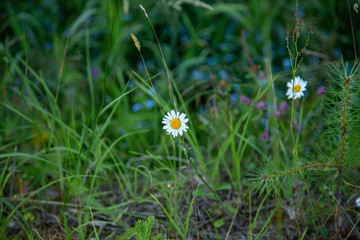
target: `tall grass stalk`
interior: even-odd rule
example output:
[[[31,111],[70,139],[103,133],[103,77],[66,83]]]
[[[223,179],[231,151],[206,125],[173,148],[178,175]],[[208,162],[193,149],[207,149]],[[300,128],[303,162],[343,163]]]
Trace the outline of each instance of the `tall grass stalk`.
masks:
[[[162,50],[161,45],[155,30],[151,21],[147,13],[145,8],[141,5],[138,6],[143,10],[145,15],[149,22],[149,24],[150,24],[157,42],[161,55],[165,70],[166,70],[166,72],[168,80],[168,86],[171,92],[171,94],[175,111],[178,111],[175,97],[172,86],[170,74],[168,67],[166,63],[166,61]]]

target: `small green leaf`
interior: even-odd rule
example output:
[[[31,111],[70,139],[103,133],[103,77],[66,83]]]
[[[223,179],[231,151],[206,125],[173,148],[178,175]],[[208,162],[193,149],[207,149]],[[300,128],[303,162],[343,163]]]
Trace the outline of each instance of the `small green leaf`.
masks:
[[[228,210],[233,213],[236,213],[236,209],[230,206],[231,205],[224,204],[225,208]]]
[[[219,228],[223,226],[225,222],[224,218],[222,218],[218,220],[214,223],[214,226],[217,228]]]
[[[204,184],[200,184],[198,187],[198,188],[196,192],[196,197],[209,197],[215,200],[216,200],[216,198],[212,192],[206,192],[205,190],[205,186]]]
[[[215,191],[226,190],[230,190],[231,188],[231,184],[227,183],[223,183],[225,184],[221,184],[215,187],[214,191],[217,192]]]
[[[209,197],[215,200],[217,200],[213,193],[209,192],[199,191],[196,193],[196,197]]]
[[[329,238],[328,237],[328,233],[325,227],[321,226],[319,226],[319,230],[321,234],[324,238],[324,239],[328,240]]]

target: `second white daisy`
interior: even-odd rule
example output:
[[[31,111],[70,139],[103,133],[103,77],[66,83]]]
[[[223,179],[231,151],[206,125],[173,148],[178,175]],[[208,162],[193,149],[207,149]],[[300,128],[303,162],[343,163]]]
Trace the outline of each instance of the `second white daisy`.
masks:
[[[292,99],[292,98],[296,99],[301,97],[304,96],[304,92],[306,91],[307,81],[305,81],[298,76],[296,77],[295,78],[295,82],[292,78],[287,84],[288,90],[287,89],[286,96],[288,96],[288,99]]]
[[[171,134],[175,137],[177,137],[179,134],[180,136],[184,133],[182,132],[187,132],[188,126],[185,124],[187,123],[189,119],[187,118],[185,113],[174,112],[176,111],[172,110],[166,114],[162,122],[164,125],[163,129],[165,129],[168,135]]]

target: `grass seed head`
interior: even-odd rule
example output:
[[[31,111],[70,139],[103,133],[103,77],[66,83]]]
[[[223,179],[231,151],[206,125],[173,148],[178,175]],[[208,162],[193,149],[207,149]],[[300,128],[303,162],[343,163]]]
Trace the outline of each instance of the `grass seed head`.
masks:
[[[135,35],[131,33],[131,36],[133,40],[135,45],[139,52],[140,52],[141,45],[140,44],[140,43]]]

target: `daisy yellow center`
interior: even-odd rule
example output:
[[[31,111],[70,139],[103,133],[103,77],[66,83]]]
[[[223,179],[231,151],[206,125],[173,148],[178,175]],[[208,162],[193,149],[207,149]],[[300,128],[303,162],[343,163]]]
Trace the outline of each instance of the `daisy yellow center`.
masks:
[[[295,91],[293,92],[297,92],[296,93],[300,91],[301,88],[300,85],[295,85],[293,89]]]
[[[174,129],[179,129],[181,125],[181,123],[179,119],[177,118],[173,118],[170,122],[170,126]]]

